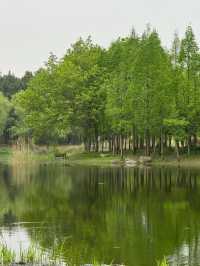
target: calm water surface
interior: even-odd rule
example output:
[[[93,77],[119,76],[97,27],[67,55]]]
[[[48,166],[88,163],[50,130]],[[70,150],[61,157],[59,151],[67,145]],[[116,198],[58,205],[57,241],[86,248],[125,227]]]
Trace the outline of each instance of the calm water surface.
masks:
[[[31,242],[37,243],[44,250],[56,249],[61,250],[66,261],[76,265],[90,263],[95,259],[101,262],[140,266],[151,266],[156,265],[156,261],[166,256],[171,265],[200,265],[200,170],[191,169],[149,168],[134,169],[118,168],[107,168],[67,167],[59,165],[52,165],[12,166],[0,165],[0,227],[2,240],[13,249],[19,251],[20,246],[27,248]]]

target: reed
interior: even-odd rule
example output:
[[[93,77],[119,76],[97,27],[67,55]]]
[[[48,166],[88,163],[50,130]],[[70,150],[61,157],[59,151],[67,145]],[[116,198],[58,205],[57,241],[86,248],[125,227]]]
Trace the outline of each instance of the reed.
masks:
[[[13,263],[14,263],[16,257],[15,253],[8,248],[7,245],[4,244],[0,246],[0,257],[1,265],[9,265]]]
[[[9,248],[8,248],[6,244],[1,244],[0,247],[0,265],[9,266],[17,264],[22,265],[50,265],[66,265],[61,260],[59,257],[55,258],[52,257],[51,253],[49,253],[41,249],[35,245],[31,245],[26,249],[22,249],[20,246],[20,250],[19,254],[17,254]]]

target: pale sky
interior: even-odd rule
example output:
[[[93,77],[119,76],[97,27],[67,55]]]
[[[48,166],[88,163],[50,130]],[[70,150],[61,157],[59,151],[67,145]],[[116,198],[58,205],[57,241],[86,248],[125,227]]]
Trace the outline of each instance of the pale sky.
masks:
[[[50,52],[54,53],[59,57],[63,56],[67,48],[81,36],[84,37],[91,35],[93,40],[103,46],[106,47],[119,36],[128,35],[133,25],[138,33],[142,33],[147,23],[150,23],[153,27],[157,29],[165,46],[169,47],[176,29],[182,37],[187,25],[191,24],[198,40],[200,40],[200,0],[95,0],[0,0],[0,72],[6,73],[10,70],[20,77],[26,70],[36,71],[47,59]]]

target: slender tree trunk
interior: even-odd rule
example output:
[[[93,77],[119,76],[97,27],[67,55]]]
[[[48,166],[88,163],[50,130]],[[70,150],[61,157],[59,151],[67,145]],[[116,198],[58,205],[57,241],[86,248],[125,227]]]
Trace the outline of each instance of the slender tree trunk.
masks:
[[[98,136],[99,138],[98,129],[96,126],[95,128],[95,152],[98,152],[99,150],[99,143]]]
[[[196,149],[198,143],[197,136],[195,133],[193,136],[193,144]]]
[[[130,152],[131,149],[131,135],[129,135],[128,142],[128,148]]]
[[[139,137],[139,141],[140,145],[139,143],[139,148],[142,150],[144,150],[144,137],[142,136]]]
[[[116,137],[117,136],[113,136],[113,154],[114,156],[117,152],[117,144],[116,141],[117,143]]]
[[[167,134],[164,134],[164,147],[167,148],[167,141],[168,137],[167,139]]]
[[[191,140],[191,138],[188,134],[187,145],[187,153],[189,157],[190,154]]]
[[[102,154],[104,151],[104,138],[102,137],[101,143],[102,141],[101,148]]]
[[[153,152],[155,155],[156,151],[156,137],[154,135],[152,138],[152,146]]]
[[[123,137],[121,133],[120,135],[120,154],[122,160],[123,158]]]
[[[135,134],[134,147],[134,152],[139,149],[139,136]]]
[[[132,149],[133,155],[135,153],[136,143],[137,142],[136,137],[136,133],[134,128],[133,126],[132,133]]]
[[[175,141],[175,147],[176,155],[178,162],[180,162],[180,158],[179,149],[179,145],[178,141]]]
[[[126,153],[127,150],[127,137],[125,137],[124,142],[124,149]]]
[[[145,145],[146,143],[145,147],[146,145],[145,149],[146,147],[145,151],[146,149],[146,156],[149,156],[150,154],[150,139],[149,130],[146,130],[145,143],[146,141]]]
[[[171,148],[172,144],[172,138],[173,137],[169,136],[169,148]]]
[[[107,142],[107,146],[108,152],[111,152],[111,141],[110,137],[108,137]]]
[[[164,157],[164,152],[163,139],[163,130],[161,127],[160,140],[160,153],[162,160]]]

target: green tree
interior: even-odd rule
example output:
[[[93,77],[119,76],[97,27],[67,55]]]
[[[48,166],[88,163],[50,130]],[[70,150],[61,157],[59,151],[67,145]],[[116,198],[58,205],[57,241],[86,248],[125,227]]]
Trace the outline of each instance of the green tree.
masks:
[[[200,119],[199,121],[200,107],[200,93],[199,89],[200,81],[199,79],[200,61],[199,49],[191,26],[188,26],[186,30],[185,36],[181,43],[179,58],[179,60],[183,73],[184,81],[184,85],[182,91],[183,96],[184,94],[184,100],[182,104],[184,107],[183,115],[188,122],[189,120],[188,128],[187,133],[188,131],[188,153],[190,152],[190,148],[192,139],[192,136],[194,140],[194,144],[196,144],[196,138],[199,128]]]
[[[135,123],[138,131],[141,136],[144,136],[146,151],[146,155],[150,155],[150,139],[155,136],[160,138],[160,150],[163,155],[163,120],[171,115],[171,104],[174,104],[170,99],[171,67],[168,55],[164,49],[161,46],[160,40],[157,33],[154,31],[142,40],[141,48],[136,59],[135,66],[133,70],[133,80],[134,84],[133,95],[133,105],[135,116]]]
[[[6,125],[7,120],[11,106],[11,105],[6,97],[5,98],[1,92],[0,95],[0,136],[2,136],[4,130]]]

